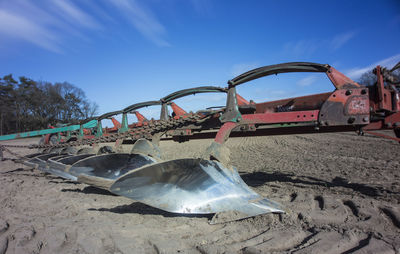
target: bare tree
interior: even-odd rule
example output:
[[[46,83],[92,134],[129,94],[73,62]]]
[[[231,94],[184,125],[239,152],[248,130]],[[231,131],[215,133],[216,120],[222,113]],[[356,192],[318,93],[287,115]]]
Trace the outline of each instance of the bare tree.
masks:
[[[46,128],[49,124],[66,123],[72,123],[85,118],[92,116],[97,113],[98,107],[96,103],[91,102],[87,99],[83,90],[67,82],[54,84],[47,82],[40,81],[38,82],[25,77],[20,77],[17,82],[10,74],[0,79],[0,134],[25,131],[37,129]]]

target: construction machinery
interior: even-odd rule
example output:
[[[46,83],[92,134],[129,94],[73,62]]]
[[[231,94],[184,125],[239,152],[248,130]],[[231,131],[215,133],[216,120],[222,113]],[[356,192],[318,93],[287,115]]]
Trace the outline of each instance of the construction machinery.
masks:
[[[364,86],[355,82],[329,65],[304,62],[292,62],[261,67],[242,74],[228,81],[228,87],[198,87],[175,92],[158,100],[134,104],[122,110],[108,113],[98,117],[84,120],[80,123],[77,135],[60,135],[68,138],[60,139],[54,144],[32,144],[27,148],[40,149],[38,153],[21,158],[22,162],[43,171],[63,178],[88,184],[169,212],[187,214],[235,213],[235,220],[266,213],[281,213],[285,210],[280,204],[262,197],[247,186],[230,162],[229,150],[225,144],[229,137],[262,136],[271,135],[355,131],[359,134],[369,133],[400,142],[400,110],[399,81],[392,72],[400,68],[400,63],[390,70],[378,66],[373,70],[378,81],[372,86]],[[325,73],[335,88],[332,92],[259,103],[249,102],[236,93],[236,87],[252,80],[275,74],[292,72],[318,72]],[[214,139],[200,158],[189,158],[173,160],[165,160],[158,145],[161,140],[174,140],[180,142],[203,138]],[[188,113],[174,103],[175,99],[198,93],[217,93],[226,93],[226,106],[218,108],[211,108]],[[137,111],[141,108],[154,105],[161,106],[160,120],[147,120]],[[122,114],[122,124],[114,123],[114,128],[103,130],[101,120]],[[93,133],[84,134],[85,126],[93,120],[97,121]],[[130,112],[136,114],[138,122],[129,124],[127,116]],[[394,136],[376,132],[376,130],[394,129]],[[173,109],[172,116],[168,112],[168,106]]]

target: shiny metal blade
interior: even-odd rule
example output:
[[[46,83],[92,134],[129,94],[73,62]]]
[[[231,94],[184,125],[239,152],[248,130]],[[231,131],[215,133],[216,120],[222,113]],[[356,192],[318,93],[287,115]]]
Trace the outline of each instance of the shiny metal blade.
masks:
[[[69,169],[72,164],[78,161],[94,155],[90,154],[83,154],[79,155],[69,155],[63,156],[53,157],[47,160],[48,169],[48,173],[50,173],[58,176],[68,180],[77,181],[77,177],[69,173]]]
[[[77,177],[68,173],[64,171],[59,169],[55,169],[51,167],[50,166],[47,170],[47,172],[60,177],[68,180],[77,181]]]
[[[71,174],[67,172],[67,170],[69,167],[69,165],[61,163],[57,160],[58,161],[50,159],[47,161],[48,169],[48,173],[50,173],[68,180],[77,181],[77,177],[72,175]]]
[[[146,204],[169,212],[180,213],[205,214],[232,211],[242,214],[242,218],[273,212],[283,212],[279,204],[262,197],[249,188],[243,181],[235,169],[231,169],[224,167],[221,163],[214,161],[199,159],[178,159],[154,164],[137,169],[121,177],[111,186],[110,191],[116,194],[127,197]]]
[[[37,170],[38,169],[44,172],[48,173],[47,161],[49,158],[58,156],[58,154],[57,153],[54,153],[50,154],[43,154],[35,157],[29,160],[28,159],[28,163],[32,163],[32,164],[37,166]]]
[[[153,158],[144,155],[138,154],[114,153],[112,154],[107,154],[89,157],[81,160],[73,164],[71,168],[69,169],[69,173],[75,176],[78,176],[82,174],[99,177],[107,179],[116,179],[121,176],[134,169],[139,168],[145,165],[151,164],[156,162]]]

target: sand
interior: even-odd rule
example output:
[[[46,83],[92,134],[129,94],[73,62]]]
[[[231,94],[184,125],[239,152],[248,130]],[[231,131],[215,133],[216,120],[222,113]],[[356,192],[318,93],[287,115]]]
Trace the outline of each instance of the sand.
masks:
[[[231,161],[248,185],[263,196],[283,204],[287,210],[286,214],[267,214],[237,221],[213,225],[208,223],[212,216],[184,216],[168,213],[87,185],[64,180],[8,160],[0,162],[0,254],[5,253],[399,253],[400,245],[400,148],[398,143],[367,135],[362,137],[352,133],[325,134],[240,138],[230,139],[227,144],[231,151]],[[160,144],[166,158],[181,158],[201,155],[211,140],[197,140],[181,144],[167,141]],[[2,143],[25,144],[37,143],[38,139],[31,138]],[[35,152],[27,149],[12,149],[22,155]],[[13,158],[8,154],[4,155],[8,158]]]

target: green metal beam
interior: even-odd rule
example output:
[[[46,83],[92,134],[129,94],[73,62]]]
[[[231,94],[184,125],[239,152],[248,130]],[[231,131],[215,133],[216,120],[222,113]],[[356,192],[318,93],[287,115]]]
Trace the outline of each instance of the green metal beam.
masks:
[[[121,133],[125,132],[129,130],[128,123],[127,113],[123,113],[122,117],[122,121],[121,128],[117,131],[120,133]]]
[[[101,120],[99,120],[97,124],[97,131],[95,136],[98,137],[104,136],[103,135],[103,130]]]
[[[49,134],[62,132],[75,131],[80,129],[80,125],[72,125],[68,126],[62,127],[57,128],[40,130],[12,134],[0,136],[0,141],[16,139],[21,138],[31,137],[44,135]],[[93,128],[97,126],[97,120],[93,120],[88,122],[83,125],[83,128]]]

